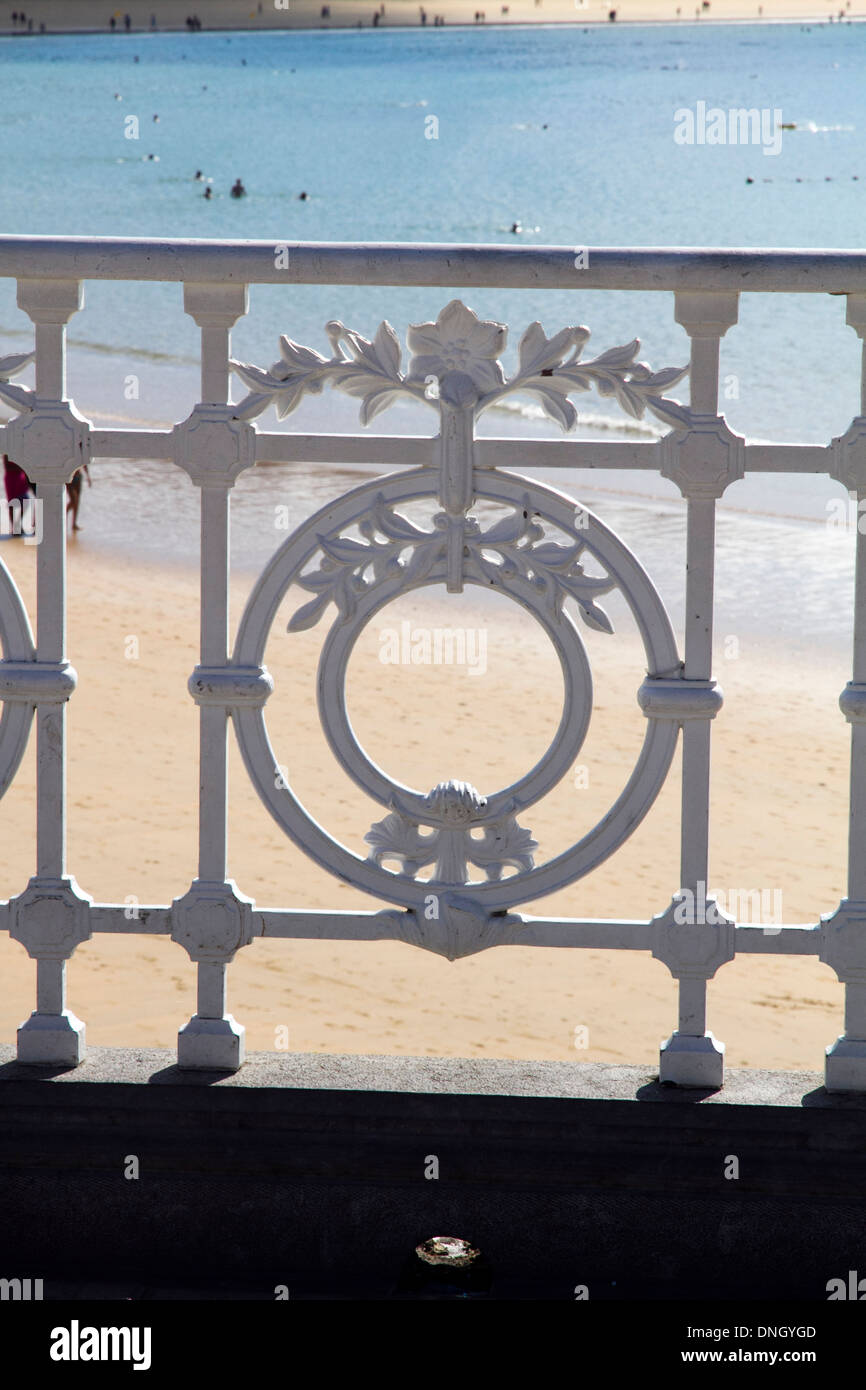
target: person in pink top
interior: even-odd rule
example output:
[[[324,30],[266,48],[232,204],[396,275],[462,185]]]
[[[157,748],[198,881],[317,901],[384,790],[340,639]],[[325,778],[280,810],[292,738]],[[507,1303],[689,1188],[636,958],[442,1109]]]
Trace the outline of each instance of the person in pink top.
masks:
[[[22,529],[22,518],[25,500],[33,494],[34,489],[26,473],[3,453],[2,458],[4,473],[4,481],[7,502],[8,532],[12,534],[20,534]],[[5,525],[2,530],[7,530]]]
[[[33,490],[31,482],[22,469],[5,455],[2,456],[4,469],[4,478],[7,501],[11,502],[15,500],[23,501]]]

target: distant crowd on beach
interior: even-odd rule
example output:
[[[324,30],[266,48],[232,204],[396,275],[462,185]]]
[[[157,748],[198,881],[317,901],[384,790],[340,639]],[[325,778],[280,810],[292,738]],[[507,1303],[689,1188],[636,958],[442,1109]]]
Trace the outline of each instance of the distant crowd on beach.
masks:
[[[30,33],[34,33],[34,20],[24,12],[13,11],[11,16],[13,29],[21,28]],[[46,33],[46,27],[44,22],[40,22],[39,27],[39,33]]]
[[[34,19],[22,11],[13,11],[11,15],[13,30],[34,33]],[[116,13],[109,16],[107,26],[110,32],[131,32],[133,25],[132,16],[126,12],[119,21]],[[195,13],[185,17],[184,24],[190,33],[201,31],[203,27],[202,19]],[[371,27],[379,27],[386,17],[386,8],[383,2],[372,12]],[[320,17],[321,21],[331,21],[331,5],[326,3],[321,6]],[[423,5],[419,5],[419,22],[422,27],[427,25],[429,16]],[[431,21],[434,27],[445,26],[446,16],[434,14]],[[486,11],[475,11],[473,17],[475,24],[486,22]],[[156,13],[150,13],[149,30],[155,32],[159,28]],[[509,4],[500,4],[501,16],[509,16]],[[46,32],[45,22],[39,22],[38,32],[42,34]],[[263,16],[263,4],[258,2],[257,15]],[[364,19],[357,19],[357,27],[364,27]],[[612,20],[616,18],[616,11],[611,11],[608,17]],[[541,7],[543,0],[534,0],[536,8]],[[705,1],[703,8],[708,10],[709,4]]]
[[[24,12],[13,11],[11,16],[13,29],[23,29],[30,33],[34,33],[34,20]],[[128,33],[132,31],[132,19],[129,13],[125,13],[119,23],[116,15],[112,13],[107,22],[107,27],[112,32],[122,30]],[[203,27],[200,17],[195,13],[186,17],[184,23],[189,32],[200,32]],[[385,17],[386,12],[384,2],[373,13],[371,22],[373,27],[378,27]],[[320,15],[321,20],[328,20],[332,17],[330,4],[322,4]],[[423,6],[419,6],[419,21],[422,26],[427,25],[428,16]],[[486,12],[476,11],[474,15],[474,23],[480,23],[486,21]],[[443,26],[446,21],[443,15],[433,15],[433,26]],[[149,26],[151,31],[156,31],[158,27],[156,15],[151,13]],[[501,7],[501,15],[509,15],[509,6],[504,3]],[[40,22],[38,32],[44,34],[46,30],[45,22]],[[263,6],[259,2],[257,13],[262,16]],[[363,27],[363,20],[358,19],[357,23],[358,27]],[[542,0],[535,0],[537,6]]]
[[[30,33],[34,33],[34,19],[22,11],[13,11],[11,15],[13,30],[23,29]],[[130,13],[125,13],[119,23],[117,14],[110,15],[106,25],[111,32],[122,30],[128,33],[132,31],[132,19]],[[195,13],[185,17],[184,23],[188,32],[200,32],[203,27],[201,18]],[[385,16],[385,5],[381,4],[373,13],[371,22],[373,27],[378,27]],[[331,4],[322,4],[320,18],[328,21],[331,16]],[[155,13],[151,13],[149,27],[152,32],[159,28]],[[445,24],[445,16],[435,15],[432,22],[437,26]],[[426,26],[427,20],[426,11],[420,6],[420,23]],[[475,23],[483,21],[487,16],[481,12],[475,12]],[[46,30],[45,22],[40,22],[38,32],[44,34]],[[263,3],[258,3],[257,13],[260,17],[263,12]],[[508,15],[508,5],[502,5],[501,10],[503,15]],[[363,20],[357,20],[358,27],[363,27]],[[542,0],[535,0],[537,6]]]
[[[368,18],[349,19],[344,10],[334,16],[330,0],[325,0],[320,9],[319,23],[321,28],[329,28],[334,20],[342,27],[348,24],[361,29],[370,24],[374,29],[390,23],[399,26],[413,21],[407,7],[387,16],[384,2],[374,5]],[[104,23],[111,33],[174,32],[181,28],[179,18],[171,15],[167,21],[163,10],[160,23],[155,12],[149,13],[149,24],[143,17],[135,23],[131,14],[114,11]],[[260,31],[270,29],[274,22],[272,8],[279,12],[288,11],[292,0],[271,0],[266,6],[259,0],[256,9],[231,14],[234,28]],[[669,18],[690,23],[693,14],[696,19],[709,17],[712,0],[685,0],[681,5],[672,0],[675,7],[673,15],[654,15],[657,19]],[[12,33],[26,36],[47,33],[46,23],[20,9],[11,12]],[[583,23],[589,15],[563,13],[561,3],[546,15],[540,14],[535,18],[548,22]],[[418,4],[417,21],[421,26],[441,27],[447,24],[445,14],[428,14],[423,4]],[[755,18],[765,20],[764,4],[742,0],[740,19]],[[851,22],[850,0],[845,0],[845,7],[815,23]],[[201,31],[205,25],[196,11],[184,17],[183,25],[190,34]],[[227,14],[210,9],[206,14],[207,21],[219,29],[226,27]],[[493,22],[510,22],[510,3],[500,3],[499,13],[493,17]],[[460,25],[470,23],[468,7],[465,12],[452,12],[447,22]],[[89,25],[61,23],[56,32],[90,31]],[[621,10],[612,7],[606,13],[607,21],[613,23],[625,16]],[[473,24],[482,25],[487,22],[486,10],[476,10],[472,15]],[[775,5],[771,2],[767,19],[780,18],[789,12],[784,6],[774,15]],[[585,11],[587,0],[574,0],[575,11]],[[544,0],[534,0],[533,9],[543,10]],[[308,15],[299,21],[304,28],[312,16]],[[6,29],[7,21],[0,18],[0,32]],[[38,11],[41,0],[33,0]]]
[[[112,13],[107,20],[107,27],[110,32],[131,32],[133,27],[132,16],[126,12],[119,20],[117,13]],[[13,30],[34,33],[34,19],[22,11],[13,11],[11,15]],[[194,13],[185,17],[184,24],[189,33],[203,30],[203,23],[198,14]],[[371,21],[372,27],[378,27],[386,17],[385,3],[381,3],[372,13]],[[330,3],[321,5],[320,19],[328,22],[332,17]],[[419,5],[419,24],[427,26],[429,16],[423,5]],[[432,15],[433,27],[445,26],[446,21],[445,15]],[[473,18],[476,24],[486,22],[486,11],[475,11]],[[149,16],[149,30],[155,32],[159,28],[155,12]],[[504,16],[509,15],[509,4],[501,4],[500,13]],[[43,35],[46,31],[45,22],[40,22],[37,31]],[[263,5],[260,1],[257,6],[257,16],[263,16]],[[364,27],[364,19],[357,19],[357,27]],[[544,0],[535,0],[535,6],[540,7]],[[615,18],[615,12],[611,12],[611,18]],[[250,18],[254,17],[251,11]]]
[[[13,31],[34,33],[34,19],[22,11],[13,11],[11,16]],[[133,25],[131,14],[125,13],[120,20],[115,13],[109,16],[107,26],[110,32],[131,32]],[[186,17],[184,23],[187,30],[192,33],[201,31],[203,27],[202,19],[195,13]],[[371,21],[372,27],[379,27],[386,16],[386,4],[382,3],[372,13]],[[321,21],[331,20],[331,4],[322,4],[320,14]],[[426,27],[429,17],[423,5],[419,5],[419,24]],[[445,26],[446,21],[445,15],[432,15],[433,27]],[[486,12],[477,10],[474,14],[474,23],[486,22]],[[158,28],[156,14],[150,13],[149,29],[155,33]],[[509,13],[509,5],[501,4],[501,14],[506,17]],[[37,29],[40,34],[46,33],[46,24],[40,21]],[[364,19],[357,19],[357,27],[364,27]],[[259,2],[257,12],[260,17],[264,8]],[[535,0],[536,6],[540,6],[543,0]]]
[[[196,32],[202,29],[202,22],[197,14],[185,17],[185,27],[191,32]],[[123,27],[126,32],[130,32],[132,27],[131,17],[127,12],[123,17]],[[118,27],[116,18],[113,14],[109,19],[108,24],[109,29],[114,32]],[[155,31],[157,27],[156,15],[152,13],[150,17],[150,30]]]
[[[13,31],[34,33],[34,18],[21,11],[12,11],[11,18]],[[124,31],[128,33],[132,30],[132,16],[125,12],[119,24],[117,14],[110,15],[107,21],[107,27],[110,32]],[[196,32],[202,30],[203,26],[201,19],[196,13],[186,17],[184,22],[188,32]],[[154,12],[150,14],[149,27],[151,31],[156,31],[158,27],[157,18]],[[38,25],[38,31],[41,35],[46,33],[46,25],[44,21],[40,21]],[[258,14],[262,14],[262,5],[259,3]]]

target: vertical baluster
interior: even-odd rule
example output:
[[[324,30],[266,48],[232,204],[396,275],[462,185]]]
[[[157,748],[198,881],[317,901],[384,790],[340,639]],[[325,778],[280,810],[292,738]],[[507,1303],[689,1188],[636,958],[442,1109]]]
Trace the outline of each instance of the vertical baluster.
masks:
[[[230,504],[227,487],[203,484],[201,489],[200,662],[204,668],[218,668],[226,663],[228,654]],[[199,879],[222,882],[225,878],[227,859],[227,720],[225,707],[205,705],[200,708],[200,776]]]
[[[833,968],[845,986],[845,1028],[834,1044],[826,1049],[825,1085],[829,1091],[866,1091],[866,294],[852,294],[847,296],[846,320],[862,340],[860,412],[845,435],[834,441],[834,474],[857,498],[857,511],[852,679],[840,696],[840,706],[851,726],[848,876],[847,896],[834,914],[822,923],[821,959]]]
[[[240,893],[232,880],[227,879],[227,718],[230,703],[224,681],[228,660],[230,488],[241,471],[255,462],[255,436],[250,426],[233,418],[229,402],[229,354],[231,326],[248,310],[246,286],[186,284],[183,305],[201,329],[201,401],[187,421],[175,429],[176,458],[201,489],[201,608],[200,663],[190,680],[190,690],[200,707],[199,831],[199,873],[187,894],[173,904],[173,938],[185,947],[198,967],[197,1012],[178,1034],[178,1061],[181,1066],[235,1070],[244,1060],[244,1030],[226,1010],[226,970],[238,947],[250,940],[252,900]]]
[[[663,472],[677,482],[687,500],[687,536],[684,692],[695,690],[694,715],[682,721],[681,902],[657,920],[654,955],[665,962],[679,982],[678,1028],[660,1050],[660,1079],[688,1086],[719,1086],[723,1083],[725,1047],[706,1029],[706,984],[721,964],[733,956],[732,925],[717,923],[715,905],[707,899],[709,822],[711,720],[718,706],[696,696],[713,688],[712,666],[715,506],[725,487],[743,472],[742,441],[733,436],[717,413],[720,338],[737,319],[737,295],[716,293],[682,293],[676,295],[676,316],[691,338],[691,410],[693,421],[689,431],[666,442],[667,462]]]
[[[65,400],[65,338],[67,321],[83,304],[81,285],[78,281],[21,280],[18,287],[18,304],[34,322],[36,350],[36,398],[32,412],[15,418],[7,428],[7,450],[37,486],[43,536],[37,554],[37,665],[40,694],[37,711],[37,871],[23,894],[13,901],[13,934],[37,961],[37,1009],[18,1031],[18,1057],[25,1062],[77,1064],[85,1055],[85,1026],[66,1007],[66,963],[78,944],[89,937],[89,899],[66,872],[66,703],[76,684],[76,674],[66,659],[66,542],[65,485],[77,468],[89,461],[89,427]]]

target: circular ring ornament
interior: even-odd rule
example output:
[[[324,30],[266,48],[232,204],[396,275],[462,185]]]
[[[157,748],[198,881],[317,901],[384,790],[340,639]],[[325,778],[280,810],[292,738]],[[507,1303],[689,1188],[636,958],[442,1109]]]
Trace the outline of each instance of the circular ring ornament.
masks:
[[[357,740],[346,709],[345,680],[352,652],[365,627],[381,609],[408,590],[399,574],[359,598],[353,619],[332,626],[324,642],[319,664],[317,684],[320,721],[334,754],[348,774],[373,799],[390,808],[397,801],[402,812],[428,824],[446,824],[449,818],[432,809],[427,795],[391,779],[369,757]],[[494,823],[518,804],[523,809],[544,797],[573,766],[585,738],[592,711],[592,679],[585,647],[570,614],[555,614],[537,591],[510,595],[544,627],[560,662],[564,686],[563,713],[548,751],[524,777],[485,799],[483,812],[475,824]],[[431,573],[412,588],[444,583],[444,566],[437,564]],[[466,575],[466,583],[486,588],[490,586],[479,576]]]
[[[2,643],[3,659],[0,663],[0,691],[2,687],[4,667],[8,670],[14,662],[20,673],[22,663],[35,663],[36,651],[28,617],[19,591],[5,564],[0,560],[0,639]],[[21,699],[11,698],[11,689],[3,702],[3,712],[0,718],[0,798],[4,795],[15,776],[26,748],[34,712],[34,704]]]
[[[430,531],[419,528],[393,509],[407,502],[436,499],[436,477],[425,467],[366,483],[309,518],[273,555],[250,596],[237,633],[233,665],[259,669],[279,606],[294,583],[317,595],[291,618],[290,630],[313,626],[332,600],[339,610],[321,652],[318,679],[319,714],[331,747],[344,769],[372,798],[411,820],[449,832],[462,817],[468,828],[487,827],[494,839],[509,817],[519,836],[529,837],[512,818],[549,791],[571,767],[584,738],[591,712],[592,686],[585,648],[564,599],[573,598],[590,626],[613,631],[593,597],[614,588],[623,595],[642,637],[649,676],[674,676],[681,668],[674,635],[660,596],[632,552],[592,514],[580,508],[580,530],[575,529],[576,503],[563,493],[516,474],[487,471],[476,474],[475,496],[510,509],[506,519],[484,530],[475,518],[456,519],[439,513]],[[351,652],[364,626],[391,600],[414,589],[446,583],[455,525],[461,528],[463,582],[492,588],[517,602],[542,623],[560,659],[565,691],[562,720],[550,748],[524,778],[480,801],[468,788],[447,795],[441,786],[427,797],[392,780],[367,757],[355,738],[345,707],[345,676]],[[679,729],[674,721],[650,718],[638,761],[623,791],[605,816],[579,841],[549,861],[488,882],[413,878],[410,873],[393,872],[337,843],[309,814],[287,786],[269,738],[262,706],[233,709],[240,750],[257,791],[277,823],[311,858],[337,877],[379,898],[416,910],[436,887],[454,889],[486,911],[501,911],[550,893],[587,874],[624,842],[646,814],[666,779]],[[605,570],[605,580],[584,575],[577,557],[585,551]],[[564,532],[571,546],[551,544],[534,517]],[[527,863],[526,856],[506,857],[503,863]],[[362,542],[344,534],[357,526]],[[319,570],[308,568],[319,556]]]

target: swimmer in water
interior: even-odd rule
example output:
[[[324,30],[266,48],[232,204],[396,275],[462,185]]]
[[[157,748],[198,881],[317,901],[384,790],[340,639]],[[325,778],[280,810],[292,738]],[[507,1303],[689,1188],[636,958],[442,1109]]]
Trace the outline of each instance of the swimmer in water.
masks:
[[[203,174],[201,170],[197,170],[194,176],[194,181],[201,181],[203,177]]]
[[[212,196],[212,189],[208,186],[204,189],[203,197],[209,200]]]
[[[299,200],[308,200],[308,195],[306,191],[302,191],[298,196]]]
[[[240,198],[246,195],[246,190],[239,176],[230,191],[231,196],[235,198]]]
[[[510,230],[512,234],[519,234],[522,232],[522,228],[519,222],[514,222],[511,227]]]

